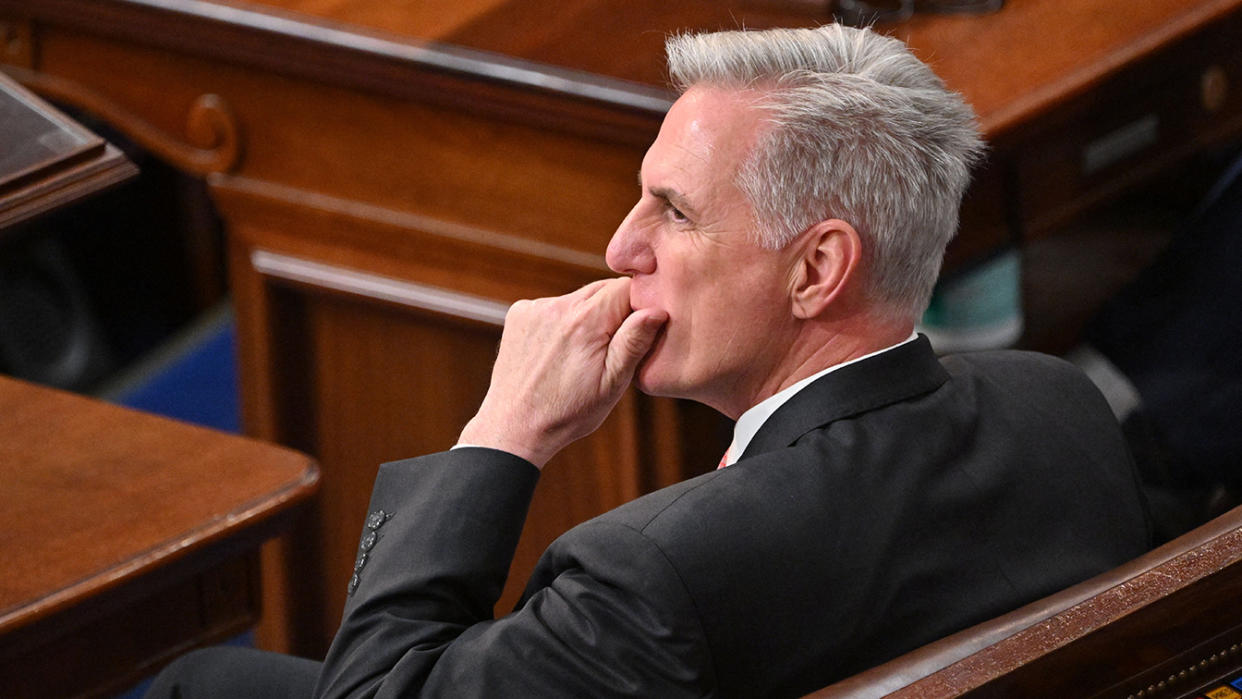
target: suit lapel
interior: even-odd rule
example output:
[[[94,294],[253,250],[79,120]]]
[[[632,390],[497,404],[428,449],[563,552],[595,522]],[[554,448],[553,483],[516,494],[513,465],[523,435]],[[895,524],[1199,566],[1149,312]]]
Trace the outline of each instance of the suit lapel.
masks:
[[[931,392],[947,381],[949,377],[937,359],[926,337],[920,335],[916,340],[860,362],[836,370],[817,380],[799,392],[777,410],[758,431],[743,454],[742,458],[789,446],[808,432],[837,420],[856,415]]]

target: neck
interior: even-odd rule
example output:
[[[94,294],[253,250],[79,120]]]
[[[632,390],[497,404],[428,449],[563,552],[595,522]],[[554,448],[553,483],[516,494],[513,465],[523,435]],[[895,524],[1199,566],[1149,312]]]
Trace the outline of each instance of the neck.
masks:
[[[788,350],[767,375],[754,389],[738,396],[739,400],[716,408],[735,421],[746,410],[787,387],[828,368],[895,345],[907,339],[913,331],[913,322],[907,318],[856,318],[846,322],[829,323],[812,320],[802,324]]]

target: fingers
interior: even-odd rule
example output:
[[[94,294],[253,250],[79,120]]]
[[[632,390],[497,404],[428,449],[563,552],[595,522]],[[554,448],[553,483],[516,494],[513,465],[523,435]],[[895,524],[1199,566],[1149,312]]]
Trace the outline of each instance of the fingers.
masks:
[[[639,363],[649,352],[668,317],[667,312],[657,309],[644,309],[628,315],[612,338],[608,348],[604,380],[616,387],[623,387],[629,384]]]
[[[620,391],[628,384],[637,365],[649,350],[667,317],[664,311],[653,309],[631,312],[629,290],[632,281],[629,276],[595,281],[568,295],[585,306],[589,313],[602,320],[603,328],[609,334],[601,375],[601,388],[606,392]]]
[[[628,278],[610,278],[595,281],[585,285],[574,291],[560,297],[552,297],[579,303],[585,302],[595,304],[602,302],[607,303],[613,301],[617,286],[623,283],[628,299]],[[604,297],[596,298],[602,293]]]
[[[582,295],[582,298],[589,298],[609,286],[623,279],[629,278],[607,278],[594,281],[587,284],[574,291],[569,295]]]
[[[462,432],[461,441],[510,451],[540,466],[565,445],[594,431],[609,413],[632,378],[638,364],[648,352],[668,314],[651,308],[631,313],[629,277],[596,281],[564,296],[515,302],[509,309],[488,392],[478,412]]]
[[[581,299],[602,310],[614,328],[621,323],[624,318],[630,314],[629,290],[631,281],[627,276],[596,281],[581,288],[576,294],[582,294]]]

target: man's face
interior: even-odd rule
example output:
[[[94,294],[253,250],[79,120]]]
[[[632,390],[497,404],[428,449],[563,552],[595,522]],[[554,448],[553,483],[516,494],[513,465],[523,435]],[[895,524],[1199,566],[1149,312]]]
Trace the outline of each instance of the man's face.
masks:
[[[696,86],[675,102],[643,161],[640,178],[641,197],[611,239],[606,260],[614,271],[632,276],[631,305],[634,309],[653,307],[665,310],[670,318],[650,353],[639,367],[636,383],[645,393],[696,399],[734,417],[758,400],[783,353],[792,325],[788,293],[793,262],[788,251],[768,251],[755,244],[753,209],[733,180],[764,128],[759,111],[750,106],[751,94]]]

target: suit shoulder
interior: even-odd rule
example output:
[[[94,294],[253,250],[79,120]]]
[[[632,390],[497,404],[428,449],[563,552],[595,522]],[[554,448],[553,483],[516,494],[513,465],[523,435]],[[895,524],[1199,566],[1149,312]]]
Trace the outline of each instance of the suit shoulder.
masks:
[[[1010,350],[1006,349],[971,352],[947,355],[940,360],[952,374],[954,369],[969,367],[979,371],[999,371],[1006,372],[1023,371],[1046,372],[1065,375],[1084,376],[1079,368],[1063,359],[1045,353],[1023,350]]]
[[[963,380],[981,382],[1001,387],[1005,390],[1021,392],[1017,395],[1044,395],[1073,393],[1091,400],[1102,397],[1096,387],[1079,367],[1061,358],[1037,352],[1017,350],[995,350],[948,355],[940,360],[953,381]]]

